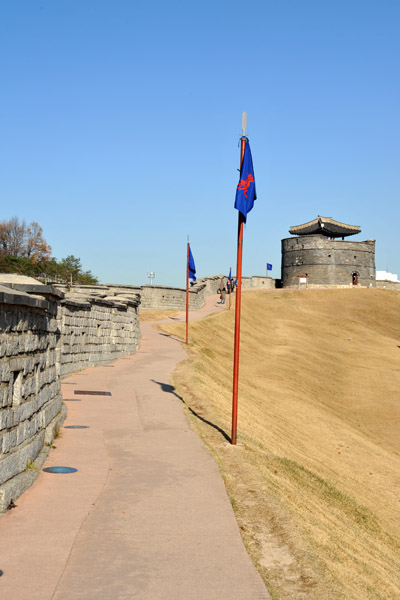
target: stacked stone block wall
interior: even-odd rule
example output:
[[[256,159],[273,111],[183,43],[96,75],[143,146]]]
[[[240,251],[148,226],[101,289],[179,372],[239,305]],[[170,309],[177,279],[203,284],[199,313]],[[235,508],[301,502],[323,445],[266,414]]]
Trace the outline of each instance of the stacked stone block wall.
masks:
[[[277,286],[276,280],[270,277],[262,276],[254,276],[250,277],[242,277],[242,289],[275,289]]]
[[[395,281],[385,280],[377,280],[376,283],[376,287],[378,288],[385,289],[400,290],[400,281],[394,282]]]
[[[117,298],[131,299],[136,296],[140,299],[140,310],[152,309],[161,310],[186,310],[186,290],[182,288],[155,285],[133,286],[129,285],[109,284],[94,286],[73,285],[73,287],[57,284],[56,288],[64,292],[85,298],[89,292],[92,297],[106,297],[111,300]],[[217,275],[201,278],[189,287],[189,310],[197,310],[203,307],[207,296],[216,294],[220,286],[221,279],[228,280],[226,275]],[[242,289],[273,289],[277,286],[277,280],[263,276],[255,276],[242,278]]]
[[[147,285],[142,287],[140,298],[141,298],[140,309],[156,309],[185,310],[186,306],[186,290],[181,288],[177,288],[162,286]],[[204,306],[206,295],[206,286],[200,283],[196,283],[189,288],[189,310],[196,310]]]
[[[56,302],[33,297],[4,288],[0,286],[0,466],[0,512],[32,482],[33,472],[26,468],[35,461],[47,442],[52,440],[58,421],[63,417],[59,370],[57,365],[60,340],[58,317],[58,307]]]
[[[115,302],[100,299],[93,297],[86,301],[68,298],[62,301],[61,346],[61,375],[64,376],[72,372],[95,365],[112,361],[123,355],[135,353],[140,343],[140,334],[137,303],[128,302],[119,304]]]

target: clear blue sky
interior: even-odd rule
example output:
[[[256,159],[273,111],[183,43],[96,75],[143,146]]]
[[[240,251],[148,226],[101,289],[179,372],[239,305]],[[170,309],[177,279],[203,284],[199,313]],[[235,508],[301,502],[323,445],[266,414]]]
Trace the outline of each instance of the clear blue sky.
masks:
[[[238,177],[241,112],[247,111],[258,198],[245,230],[243,271],[247,275],[264,275],[266,261],[273,264],[272,276],[280,276],[280,239],[289,237],[288,228],[315,218],[318,214],[361,226],[362,233],[353,239],[376,239],[376,267],[400,273],[399,211],[400,185],[400,3],[396,0],[295,0],[225,1],[43,0],[0,0],[0,138],[1,220],[15,216],[40,223],[57,259],[72,253],[103,282],[146,284],[148,270],[156,272],[155,284],[185,286],[186,239],[189,234],[199,277],[235,270],[237,213],[233,206]]]

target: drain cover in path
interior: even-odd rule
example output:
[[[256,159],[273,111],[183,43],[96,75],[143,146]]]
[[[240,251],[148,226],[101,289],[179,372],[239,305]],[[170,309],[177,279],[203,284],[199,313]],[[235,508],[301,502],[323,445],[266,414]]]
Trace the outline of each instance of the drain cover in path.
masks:
[[[77,472],[77,469],[75,468],[63,466],[56,466],[52,467],[48,467],[43,469],[43,471],[50,473],[58,473],[65,474],[70,473]]]
[[[110,396],[112,395],[111,392],[103,391],[99,391],[79,390],[74,390],[74,394],[79,395],[97,395]]]

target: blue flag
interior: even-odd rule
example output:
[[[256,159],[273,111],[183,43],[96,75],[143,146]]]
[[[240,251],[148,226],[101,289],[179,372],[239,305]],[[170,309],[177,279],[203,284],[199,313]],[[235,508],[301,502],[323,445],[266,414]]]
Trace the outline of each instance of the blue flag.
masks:
[[[230,267],[229,277],[228,275],[228,279],[230,282],[232,278],[231,273],[231,269]]]
[[[248,212],[252,210],[254,203],[257,197],[256,193],[253,164],[248,138],[246,142],[242,164],[240,172],[240,179],[237,188],[235,202],[235,208],[241,212],[244,218],[244,222],[246,222]]]
[[[191,250],[190,245],[189,246],[189,261],[188,265],[189,269],[189,278],[193,280],[194,281],[196,281],[196,274],[195,276],[196,270],[195,264]]]
[[[267,264],[267,271],[272,270],[272,264],[268,263]]]

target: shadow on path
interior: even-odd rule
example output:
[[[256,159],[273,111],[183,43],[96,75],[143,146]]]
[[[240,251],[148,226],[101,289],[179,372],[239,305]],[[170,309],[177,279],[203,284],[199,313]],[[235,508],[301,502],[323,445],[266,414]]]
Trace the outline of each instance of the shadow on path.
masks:
[[[152,379],[150,380],[160,386],[163,392],[172,394],[178,398],[187,408],[194,416],[206,424],[210,426],[216,430],[231,444],[231,439],[225,431],[221,428],[215,424],[206,419],[200,415],[193,409],[188,405],[180,395],[176,393],[174,386],[161,382]]]
[[[158,332],[160,336],[168,337],[172,339],[183,343],[182,339],[171,334],[169,334]]]

